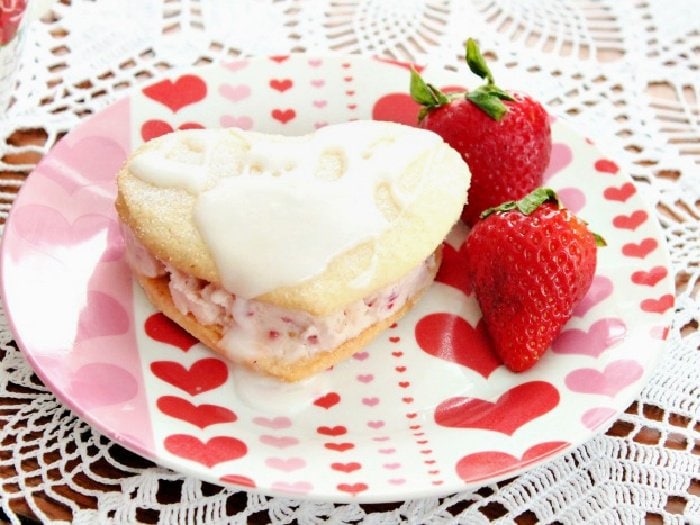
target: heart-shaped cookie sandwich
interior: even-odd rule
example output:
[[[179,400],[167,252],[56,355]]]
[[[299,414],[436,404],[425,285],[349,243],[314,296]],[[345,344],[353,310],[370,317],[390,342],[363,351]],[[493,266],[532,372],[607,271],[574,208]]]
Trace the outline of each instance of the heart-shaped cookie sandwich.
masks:
[[[135,151],[119,173],[117,207],[127,244],[127,261],[153,304],[209,347],[234,361],[288,381],[303,379],[351,355],[405,313],[431,283],[439,264],[439,250],[444,238],[460,215],[470,181],[469,169],[458,154],[433,132],[387,122],[357,121],[323,127],[312,134],[293,137],[269,135],[232,129],[198,129],[177,131],[148,142]]]

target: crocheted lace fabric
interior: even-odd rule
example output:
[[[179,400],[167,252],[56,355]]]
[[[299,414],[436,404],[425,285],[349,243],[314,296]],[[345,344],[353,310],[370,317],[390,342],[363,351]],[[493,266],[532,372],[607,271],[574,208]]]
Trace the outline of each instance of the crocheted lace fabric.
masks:
[[[677,290],[676,308],[665,354],[635,402],[604,435],[595,437],[568,455],[518,477],[471,492],[384,505],[330,504],[267,497],[216,486],[166,470],[138,457],[95,432],[54,398],[38,379],[16,347],[4,316],[0,316],[0,491],[2,512],[13,523],[20,523],[18,514],[34,513],[42,522],[107,523],[321,523],[476,523],[533,521],[571,523],[700,523],[700,299],[700,145],[700,31],[696,0],[617,2],[610,0],[429,0],[99,0],[56,1],[43,19],[29,27],[13,106],[0,119],[0,216],[4,220],[17,192],[36,162],[69,130],[133,88],[170,71],[238,56],[287,53],[354,53],[380,55],[421,63],[430,61],[452,70],[461,58],[465,36],[475,35],[498,71],[500,84],[527,90],[589,135],[634,178],[642,195],[662,225],[670,249]]]

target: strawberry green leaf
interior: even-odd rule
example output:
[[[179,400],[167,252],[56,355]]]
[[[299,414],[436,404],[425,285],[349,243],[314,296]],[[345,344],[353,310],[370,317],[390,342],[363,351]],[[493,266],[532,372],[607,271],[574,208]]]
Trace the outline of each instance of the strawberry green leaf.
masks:
[[[554,201],[559,207],[560,203],[559,198],[554,190],[547,188],[538,188],[516,202],[516,206],[524,215],[529,215],[545,202],[550,201]]]
[[[436,108],[449,103],[450,99],[441,91],[431,84],[425,82],[421,75],[412,67],[410,69],[410,85],[409,89],[411,97],[417,102],[425,108],[429,109]]]
[[[488,84],[495,84],[494,79],[486,61],[481,52],[475,40],[470,37],[467,41],[465,46],[466,58],[467,63],[471,71],[487,81]]]
[[[594,232],[591,232],[593,235],[596,242],[596,246],[599,247],[603,247],[607,246],[607,243],[605,239],[600,235]]]
[[[560,207],[559,198],[554,190],[547,188],[537,188],[521,199],[517,201],[511,201],[505,202],[498,206],[484,210],[479,217],[484,218],[494,213],[511,211],[516,209],[525,215],[529,215],[544,203],[548,201],[553,201]]]
[[[501,100],[514,101],[516,99],[504,90],[501,89],[494,85],[485,85],[480,88],[484,88],[489,94]]]
[[[486,89],[478,88],[475,90],[467,93],[466,98],[469,100],[493,119],[498,121],[508,112],[507,107],[501,100],[501,99],[491,94]]]

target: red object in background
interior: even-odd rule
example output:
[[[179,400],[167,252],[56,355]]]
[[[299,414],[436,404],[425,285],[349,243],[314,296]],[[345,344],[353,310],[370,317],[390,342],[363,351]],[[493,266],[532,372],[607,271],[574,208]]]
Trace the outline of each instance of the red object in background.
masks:
[[[0,45],[5,45],[10,42],[17,32],[17,30],[27,6],[27,0],[0,0]]]

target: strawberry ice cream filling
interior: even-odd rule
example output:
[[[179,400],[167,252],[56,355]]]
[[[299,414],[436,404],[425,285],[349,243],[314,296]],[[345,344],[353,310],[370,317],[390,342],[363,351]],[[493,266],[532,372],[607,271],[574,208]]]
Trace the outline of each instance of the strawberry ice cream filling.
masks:
[[[154,257],[136,240],[131,232],[126,231],[126,258],[132,270],[148,278],[168,277],[170,293],[174,304],[183,315],[192,315],[200,324],[220,327],[223,334],[221,346],[232,360],[253,361],[260,356],[271,357],[291,362],[334,348],[358,335],[369,327],[395,314],[414,296],[432,282],[437,261],[433,253],[423,263],[391,285],[349,304],[341,310],[325,316],[314,316],[305,311],[283,308],[255,299],[248,300],[236,296],[218,285],[178,270]]]

